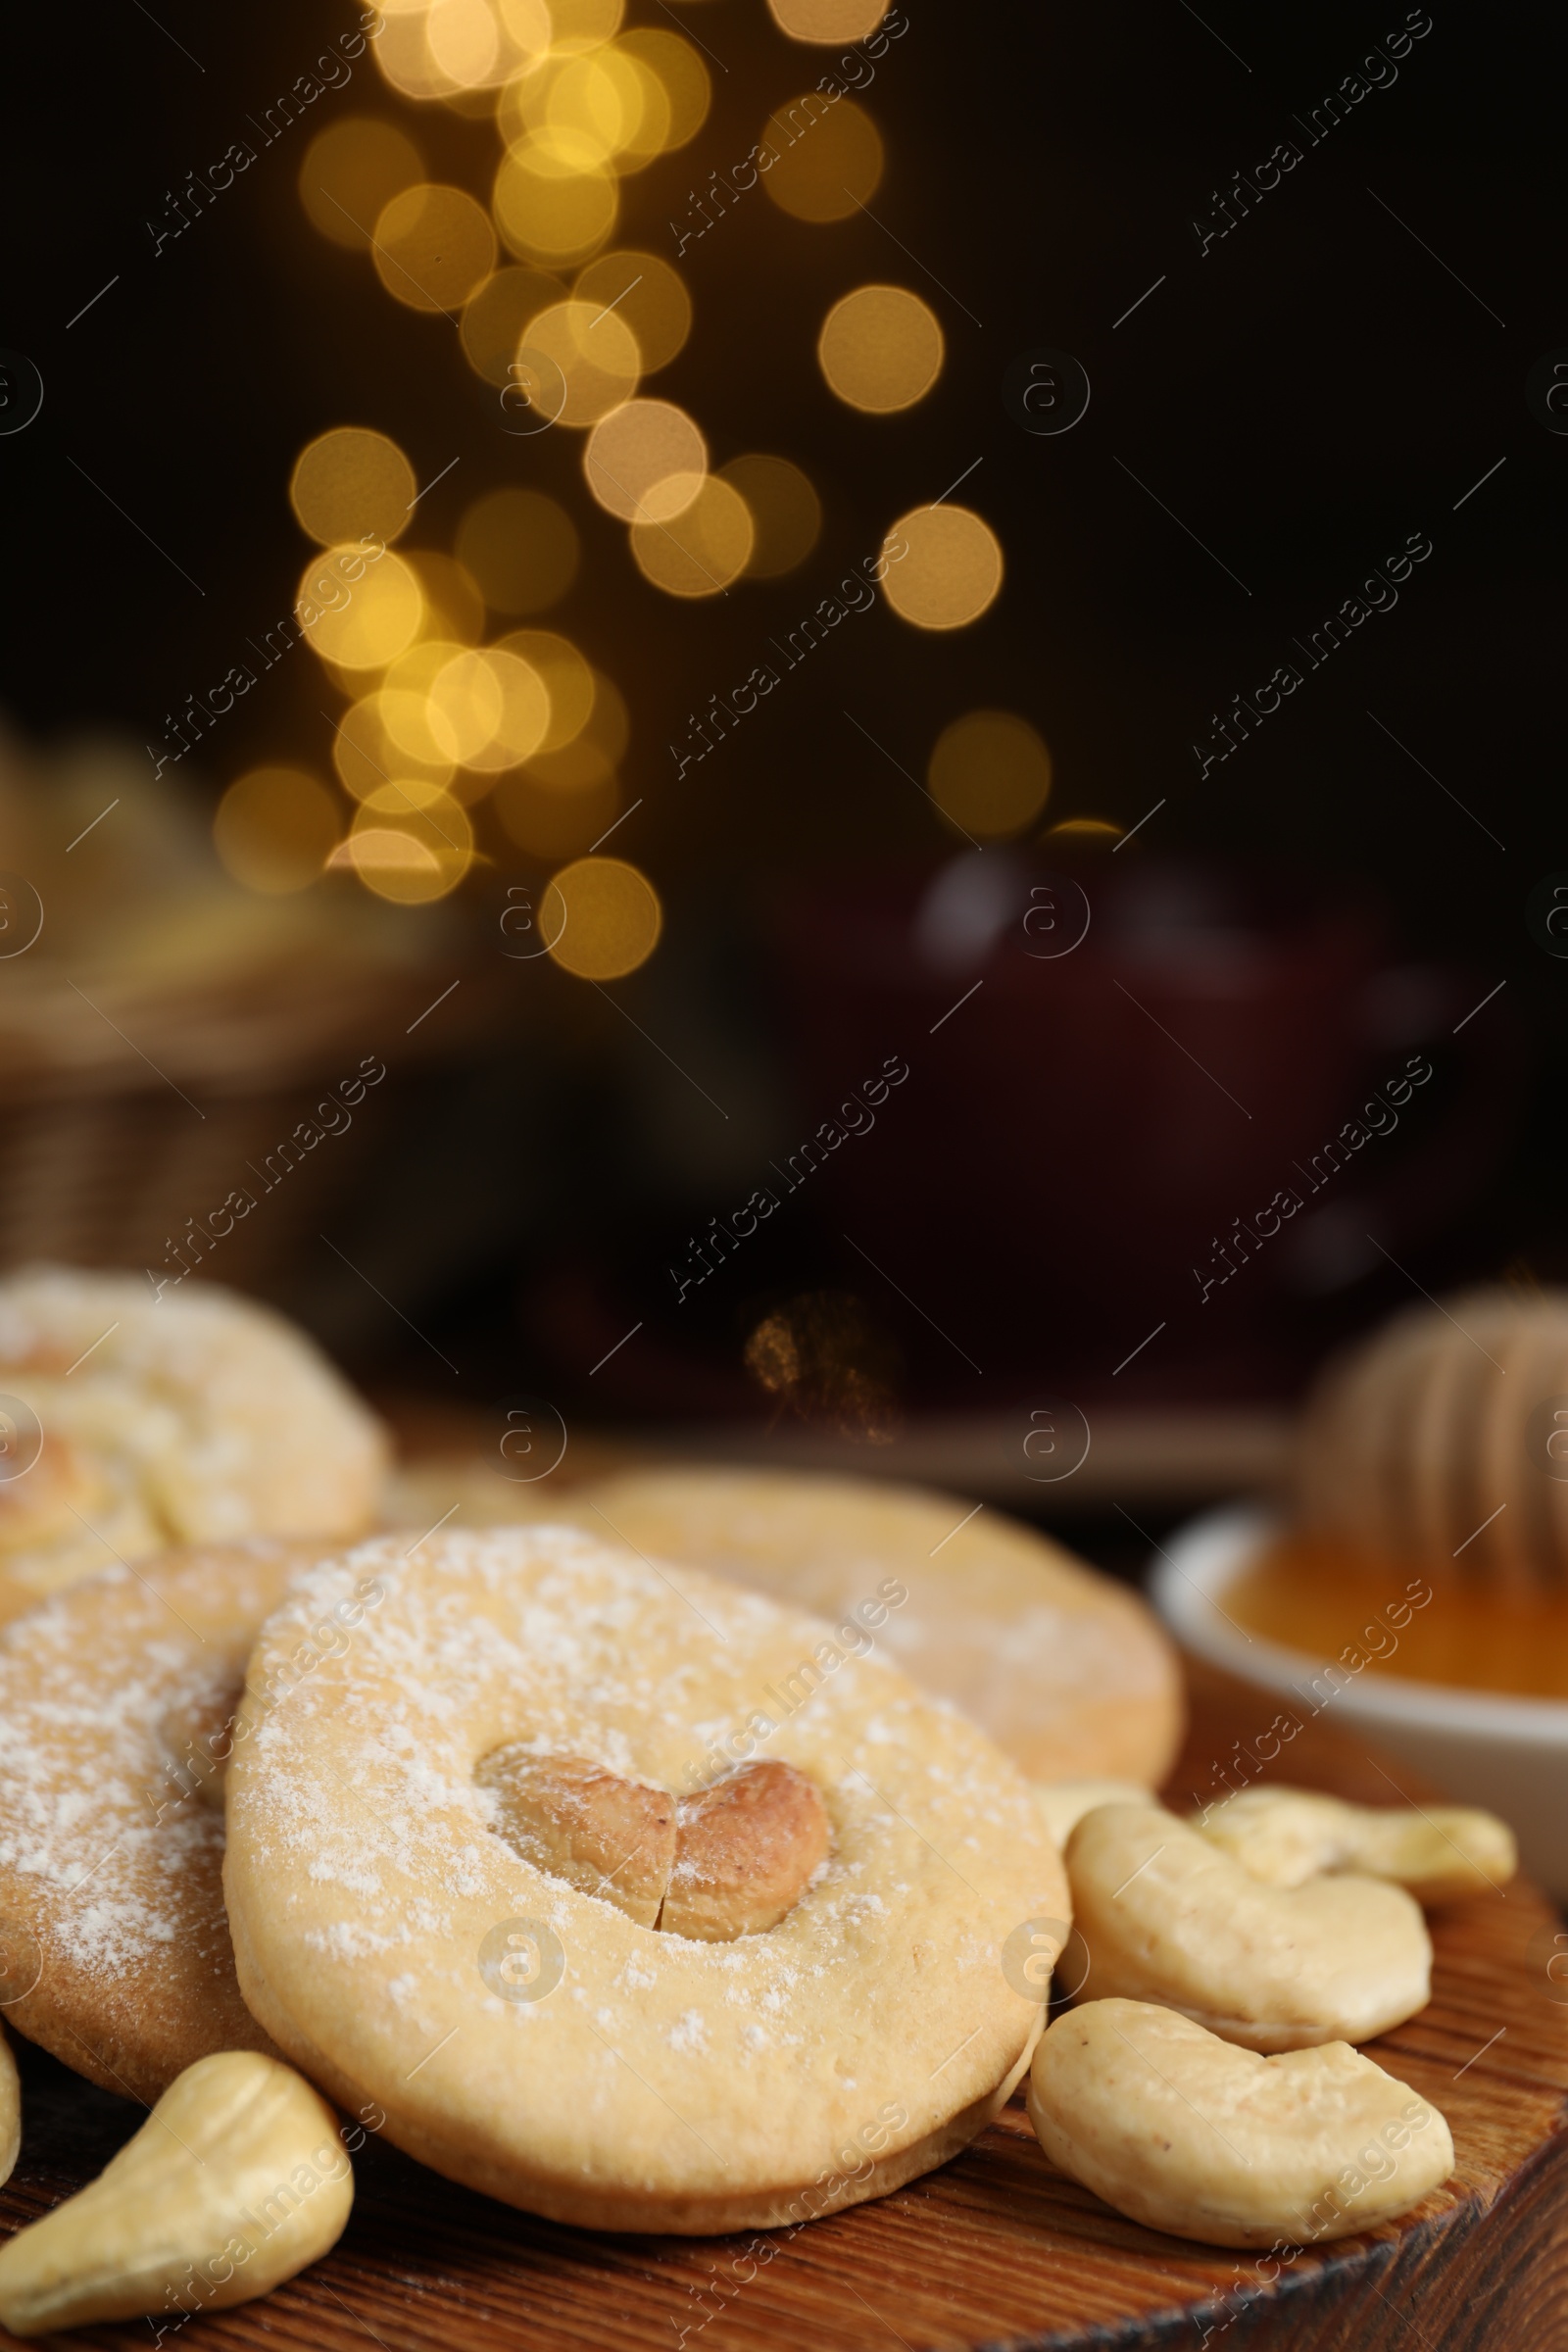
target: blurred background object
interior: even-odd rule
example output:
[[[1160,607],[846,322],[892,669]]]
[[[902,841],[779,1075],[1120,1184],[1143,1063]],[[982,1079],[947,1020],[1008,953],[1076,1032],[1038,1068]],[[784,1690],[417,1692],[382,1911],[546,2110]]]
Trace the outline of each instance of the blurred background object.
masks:
[[[1408,17],[1362,67],[1364,25],[1078,11],[959,34],[911,9],[461,0],[376,13],[286,4],[263,15],[117,18],[73,100],[73,136],[101,168],[61,179],[9,274],[5,423],[36,371],[43,406],[0,441],[17,565],[1,695],[15,730],[0,775],[0,1254],[201,1268],[276,1298],[414,1421],[537,1393],[571,1424],[945,1478],[1042,1515],[1226,1491],[1277,1467],[1288,1408],[1327,1348],[1405,1299],[1468,1277],[1568,1270],[1557,1189],[1566,1022],[1550,774],[1558,585],[1548,518],[1568,445],[1532,383],[1554,349],[1546,61],[1563,33],[1533,10],[1518,30],[1539,70],[1509,74],[1484,25]],[[53,175],[59,113],[41,105],[13,127],[17,198]],[[56,86],[41,20],[15,28],[17,87]],[[212,1219],[250,1168],[266,1190],[221,1238]]]

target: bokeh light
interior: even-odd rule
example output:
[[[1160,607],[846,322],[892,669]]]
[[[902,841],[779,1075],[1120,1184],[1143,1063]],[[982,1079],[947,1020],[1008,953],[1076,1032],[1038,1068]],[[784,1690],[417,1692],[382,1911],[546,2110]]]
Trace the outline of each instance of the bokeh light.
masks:
[[[406,528],[417,486],[412,466],[401,449],[384,434],[362,427],[339,427],[310,442],[297,461],[289,486],[290,503],[303,530],[323,546],[340,545],[373,534],[390,543]]]
[[[556,791],[574,794],[597,788],[612,777],[629,742],[629,714],[623,698],[612,680],[597,670],[590,672],[594,698],[589,714],[573,738],[560,747],[542,748],[527,763],[530,777]]]
[[[592,784],[567,793],[539,780],[529,768],[501,777],[496,786],[493,807],[508,838],[530,857],[546,859],[572,858],[591,849],[613,823],[619,811],[620,792],[614,776],[608,773]],[[558,896],[556,906],[559,919],[564,906]]]
[[[485,601],[469,568],[462,562],[437,550],[404,550],[405,558],[416,571],[424,598],[424,612],[420,626],[421,636],[451,638],[466,646],[477,643],[484,633]]]
[[[602,982],[625,976],[645,962],[657,944],[662,926],[662,905],[652,885],[636,867],[614,857],[586,857],[560,870],[543,895],[540,910],[541,935],[552,943],[549,953],[565,969],[582,978]]]
[[[404,96],[421,102],[449,96],[458,86],[431,56],[427,35],[427,0],[418,0],[417,7],[382,9],[383,23],[373,41],[373,52],[378,70],[390,86]]]
[[[308,147],[299,177],[300,198],[314,226],[330,240],[351,250],[368,251],[377,220],[390,199],[423,178],[423,162],[414,143],[395,126],[369,117],[352,116],[319,132]]]
[[[429,312],[458,312],[490,273],[496,259],[496,236],[488,216],[472,197],[459,188],[420,181],[391,199],[377,219],[373,258],[379,277],[389,293],[410,308]]]
[[[580,557],[578,533],[566,510],[539,491],[510,486],[488,491],[470,505],[463,516],[456,542],[458,556],[474,579],[491,611],[516,617],[542,612],[567,593],[576,575]]]
[[[427,50],[434,66],[458,90],[479,89],[504,76],[509,63],[500,20],[488,0],[430,0],[425,19]]]
[[[449,894],[463,878],[473,858],[473,836],[470,820],[457,800],[436,788],[420,789],[400,781],[381,787],[356,810],[349,839],[335,855],[334,862],[351,862],[371,891],[398,904],[423,904]]]
[[[247,772],[227,788],[214,815],[214,847],[226,869],[241,884],[259,893],[278,895],[300,891],[319,877],[338,836],[338,806],[328,788],[306,770],[289,766],[263,766]]]
[[[888,0],[768,0],[769,11],[781,30],[792,38],[805,42],[825,44],[854,43],[867,38],[878,27],[887,12]]]
[[[380,689],[354,702],[334,728],[332,763],[344,788],[355,801],[363,801],[382,786],[402,778],[423,786],[449,784],[457,763],[442,756],[417,760],[390,736],[383,719]]]
[[[499,640],[498,650],[510,652],[530,664],[544,681],[550,704],[550,720],[540,747],[541,752],[557,751],[574,740],[591,719],[596,698],[596,673],[578,649],[569,640],[554,632],[538,630],[513,630]]]
[[[742,496],[728,481],[709,475],[690,504],[669,522],[634,522],[630,534],[631,552],[640,569],[653,585],[681,598],[699,598],[719,593],[741,575],[751,555],[755,533],[750,510]]]
[[[598,256],[576,276],[574,297],[593,306],[596,316],[610,310],[621,318],[636,339],[642,372],[651,373],[664,367],[681,350],[690,332],[693,312],[690,297],[678,272],[662,258],[640,251],[619,251]]]
[[[1104,849],[1125,838],[1123,827],[1108,820],[1081,817],[1061,821],[1048,828],[1041,839],[1046,842],[1054,842],[1063,847]]]
[[[818,496],[805,472],[785,459],[760,453],[740,456],[718,469],[718,477],[739,492],[752,515],[755,541],[746,567],[747,577],[776,578],[798,567],[814,545],[820,532],[822,512]]]
[[[990,526],[970,510],[941,505],[911,511],[897,521],[885,540],[882,553],[886,568],[883,589],[893,610],[913,625],[930,630],[946,630],[967,625],[987,610],[1000,589],[1003,573],[1002,548]]]
[[[519,765],[538,751],[548,731],[551,713],[549,693],[540,671],[511,650],[492,646],[477,658],[485,662],[499,690],[500,708],[493,734],[465,760],[466,768],[478,777],[492,777]]]
[[[592,304],[573,299],[551,307],[537,317],[527,330],[519,359],[519,382],[540,414],[565,425],[587,429],[635,393],[640,369],[640,355],[635,336],[616,312],[596,311]]]
[[[662,400],[634,399],[614,409],[593,428],[584,451],[584,470],[591,495],[610,513],[625,522],[669,521],[691,505],[701,490],[708,466],[707,445],[694,420],[682,409]]]
[[[907,289],[886,284],[867,284],[845,296],[828,312],[817,344],[818,361],[830,389],[848,405],[876,415],[908,409],[932,387],[943,365],[944,339],[939,321],[925,303]]]
[[[803,220],[818,223],[846,219],[868,200],[880,180],[883,162],[882,140],[869,117],[849,97],[830,102],[815,90],[793,100],[767,119],[761,141],[776,157],[761,182],[774,202],[785,212]]]
[[[618,185],[614,174],[597,159],[592,140],[551,129],[513,144],[503,159],[495,179],[492,199],[496,222],[510,251],[520,259],[554,265],[587,260],[612,233],[618,212]]]
[[[622,19],[624,0],[550,0],[553,50],[557,55],[567,57],[592,49],[612,39],[618,29]]]
[[[565,291],[560,280],[546,272],[521,266],[510,266],[497,270],[474,293],[463,310],[460,331],[465,354],[477,373],[495,386],[506,386],[527,325],[540,312],[562,299]]]
[[[653,72],[662,85],[669,113],[662,140],[663,153],[685,146],[705,122],[710,105],[711,87],[709,73],[695,47],[678,33],[659,27],[636,28],[622,36],[619,47]]]
[[[457,754],[439,739],[432,724],[430,697],[436,677],[451,660],[467,650],[459,642],[437,634],[410,647],[388,665],[376,701],[377,715],[401,775],[409,760],[430,772],[432,779],[444,764],[447,782],[457,762]],[[368,800],[373,797],[373,791],[358,797]]]
[[[391,550],[369,565],[358,548],[339,548],[308,567],[301,580],[297,610],[307,639],[323,659],[351,671],[385,667],[413,642],[423,616],[424,601],[415,570]],[[363,576],[352,577],[357,565]]]
[[[1034,727],[1015,713],[986,708],[970,712],[947,725],[934,746],[928,767],[928,786],[932,800],[957,829],[982,838],[1003,838],[1019,833],[1032,823],[1046,804],[1052,784],[1052,761],[1048,748]]]

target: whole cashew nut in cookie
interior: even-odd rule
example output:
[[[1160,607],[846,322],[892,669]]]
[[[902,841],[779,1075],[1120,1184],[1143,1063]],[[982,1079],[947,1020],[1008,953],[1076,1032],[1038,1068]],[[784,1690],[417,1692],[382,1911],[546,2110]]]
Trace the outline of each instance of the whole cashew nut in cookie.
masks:
[[[1363,2042],[1416,2013],[1429,1999],[1432,1947],[1418,1904],[1401,1888],[1367,1877],[1321,1877],[1293,1889],[1268,1885],[1180,1819],[1153,1804],[1102,1806],[1082,1818],[1069,1839],[1065,1856],[1077,1926],[1090,1957],[1082,1999],[1122,1996],[1174,2009],[1227,2039],[1264,2053],[1338,2041]]]
[[[226,2307],[264,2294],[325,2253],[343,2232],[353,2201],[352,2172],[332,2110],[302,2075],[255,2050],[206,2056],[185,2070],[164,2093],[139,2130],[94,2181],[0,2246],[0,2320],[13,2334],[25,2336],[166,2312],[175,2326],[193,2312]]]
[[[1368,2059],[1340,2041],[1266,2057],[1234,2046],[1166,2008],[1107,1998],[1070,2010],[1050,2026],[1033,2057],[1028,2104],[1030,2123],[1051,2161],[1129,2219],[1182,2237],[1237,2247],[1326,2242],[1403,2214],[1447,2179],[1453,2168],[1452,2140],[1443,2114]]]
[[[1296,1887],[1320,1875],[1350,1873],[1396,1883],[1429,1906],[1502,1888],[1515,1875],[1518,1851],[1512,1832],[1492,1813],[1465,1807],[1366,1807],[1291,1787],[1261,1787],[1246,1790],[1192,1818],[1192,1826],[1260,1879],[1280,1887]]]

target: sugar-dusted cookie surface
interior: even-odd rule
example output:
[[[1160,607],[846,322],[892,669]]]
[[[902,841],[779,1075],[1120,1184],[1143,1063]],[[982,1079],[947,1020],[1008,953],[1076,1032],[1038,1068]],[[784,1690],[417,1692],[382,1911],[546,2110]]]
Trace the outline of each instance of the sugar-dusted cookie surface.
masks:
[[[0,1631],[0,1918],[5,1922],[6,2019],[22,2033],[102,2086],[151,2103],[187,2065],[216,2050],[270,2047],[239,1996],[221,1895],[222,1770],[251,1644],[296,1572],[321,1558],[321,1547],[259,1538],[241,1545],[171,1553],[137,1571],[120,1565],[71,1588]]]
[[[1024,1781],[980,1732],[875,1658],[849,1659],[816,1686],[799,1673],[829,1639],[824,1624],[725,1583],[557,1526],[434,1535],[405,1557],[402,1538],[369,1542],[309,1578],[267,1627],[253,1658],[228,1789],[227,1901],[242,1990],[280,2047],[340,2101],[383,2105],[388,2138],[454,2179],[555,2219],[617,2230],[703,2231],[762,2226],[882,2192],[942,2161],[980,2130],[1018,2080],[1044,2014],[1004,1963],[1007,1937],[1027,1923],[1054,1946],[1066,1932],[1065,1875]],[[523,1857],[476,1770],[504,1750],[514,1779],[518,1746],[586,1787],[581,1767],[685,1801],[764,1761],[811,1782],[828,1818],[828,1853],[776,1924],[725,1941],[667,1932]]]
[[[268,1308],[195,1279],[158,1298],[141,1276],[44,1266],[23,1269],[0,1282],[0,1620],[118,1557],[136,1562],[174,1544],[225,1542],[255,1534],[352,1537],[369,1526],[385,1467],[385,1442],[378,1424],[306,1336]]]
[[[989,1507],[978,1512],[963,1498],[890,1482],[715,1468],[633,1471],[583,1488],[566,1498],[571,1517],[656,1555],[683,1559],[834,1620],[851,1620],[890,1577],[906,1590],[876,1634],[878,1648],[915,1681],[960,1705],[1036,1781],[1103,1776],[1157,1787],[1174,1761],[1185,1713],[1174,1647],[1139,1598],[1031,1529]]]

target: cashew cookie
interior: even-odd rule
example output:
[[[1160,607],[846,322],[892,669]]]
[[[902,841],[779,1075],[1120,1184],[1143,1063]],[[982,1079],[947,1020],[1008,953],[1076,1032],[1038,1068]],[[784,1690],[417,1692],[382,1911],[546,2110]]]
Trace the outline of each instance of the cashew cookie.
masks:
[[[76,1585],[0,1630],[0,1906],[11,1971],[34,1979],[6,2008],[13,2027],[102,2086],[151,2103],[190,2063],[215,2051],[271,2047],[239,1995],[221,1894],[222,1775],[248,1654],[262,1624],[301,1569],[320,1557],[320,1547],[257,1538],[247,1544],[169,1554],[138,1572],[122,1565]]]
[[[139,1276],[32,1266],[0,1282],[0,1620],[117,1559],[135,1562],[175,1544],[224,1543],[256,1534],[349,1538],[369,1526],[385,1465],[385,1442],[379,1426],[303,1333],[252,1300],[198,1280],[156,1298]]]
[[[1065,1874],[1022,1778],[982,1734],[875,1658],[848,1661],[797,1700],[797,1671],[828,1638],[824,1624],[699,1572],[656,1564],[566,1527],[432,1535],[405,1560],[403,1539],[376,1540],[312,1575],[266,1628],[254,1656],[228,1784],[225,1886],[241,1987],[278,2044],[334,2096],[385,2107],[387,2137],[445,2175],[553,2219],[612,2230],[701,2232],[770,2226],[876,2196],[944,2161],[981,2130],[1020,2078],[1041,2029],[1041,2004],[1009,1984],[1000,1953],[1019,1923],[1066,1918]],[[338,1644],[310,1648],[311,1634],[368,1575],[386,1594]]]

